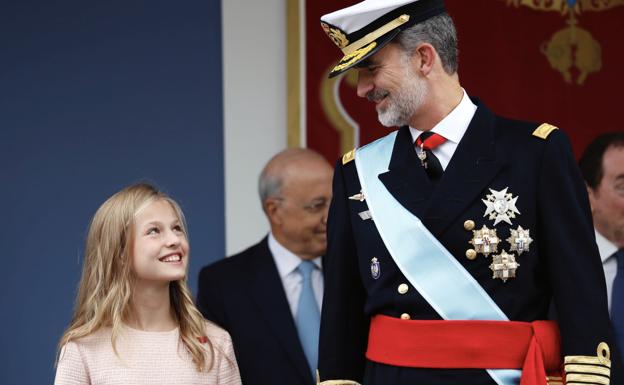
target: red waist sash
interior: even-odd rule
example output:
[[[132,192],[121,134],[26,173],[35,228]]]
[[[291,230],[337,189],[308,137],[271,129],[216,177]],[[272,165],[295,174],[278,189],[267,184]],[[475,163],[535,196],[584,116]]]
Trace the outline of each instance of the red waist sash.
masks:
[[[546,375],[561,377],[560,337],[557,324],[552,321],[519,322],[515,321],[431,320],[427,321],[415,320],[403,320],[378,314],[371,321],[366,357],[372,361],[389,365],[420,368],[441,368],[452,369],[466,368],[489,369],[523,369],[521,385],[547,385]]]

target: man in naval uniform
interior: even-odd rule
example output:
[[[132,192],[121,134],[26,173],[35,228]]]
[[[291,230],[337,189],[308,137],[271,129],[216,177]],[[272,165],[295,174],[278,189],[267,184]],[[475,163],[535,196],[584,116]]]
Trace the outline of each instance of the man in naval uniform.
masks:
[[[319,355],[319,369],[321,385],[399,385],[406,384],[440,385],[583,384],[619,384],[622,379],[610,327],[601,266],[595,242],[587,194],[565,134],[552,125],[515,121],[495,115],[478,99],[470,99],[458,81],[456,32],[442,0],[368,0],[321,17],[322,28],[345,55],[329,75],[334,77],[353,67],[358,73],[357,93],[374,103],[382,125],[401,127],[384,138],[344,155],[336,166],[328,225],[328,245]],[[560,322],[545,321],[552,300],[559,316]]]

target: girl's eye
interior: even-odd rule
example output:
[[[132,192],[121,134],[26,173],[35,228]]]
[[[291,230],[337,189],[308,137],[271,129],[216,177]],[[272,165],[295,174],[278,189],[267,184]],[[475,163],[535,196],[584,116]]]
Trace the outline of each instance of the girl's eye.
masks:
[[[179,232],[182,233],[183,231],[182,227],[179,225],[177,225],[173,227],[173,229],[175,232]]]
[[[157,227],[153,227],[149,229],[148,228],[147,235],[158,234],[160,232],[158,228]]]

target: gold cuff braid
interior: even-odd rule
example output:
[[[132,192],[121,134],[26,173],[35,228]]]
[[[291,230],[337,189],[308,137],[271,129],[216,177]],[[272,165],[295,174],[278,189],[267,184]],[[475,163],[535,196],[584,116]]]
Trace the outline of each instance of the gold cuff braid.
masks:
[[[611,365],[609,344],[602,342],[597,346],[597,356],[566,356],[564,360],[564,365],[566,384],[570,385],[577,384],[585,384],[610,385],[610,371]]]
[[[320,381],[320,374],[318,370],[316,370],[316,384],[319,385],[362,385],[357,382],[350,380],[332,380]]]

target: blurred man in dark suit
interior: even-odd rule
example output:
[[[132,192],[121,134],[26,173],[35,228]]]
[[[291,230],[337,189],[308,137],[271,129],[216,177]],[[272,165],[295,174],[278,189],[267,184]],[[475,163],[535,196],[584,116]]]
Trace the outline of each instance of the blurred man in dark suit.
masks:
[[[318,338],[323,290],[322,264],[321,257],[326,251],[326,222],[331,193],[332,168],[321,155],[306,149],[288,149],[274,156],[265,167],[259,178],[259,193],[263,209],[270,223],[270,233],[259,243],[240,253],[203,268],[199,278],[198,305],[204,316],[225,328],[232,337],[243,383],[250,385],[310,385],[314,383],[318,352]]]
[[[596,235],[596,240],[602,261],[605,276],[610,313],[620,351],[623,352],[624,338],[624,132],[601,134],[586,149],[579,162],[582,173],[587,185]]]

